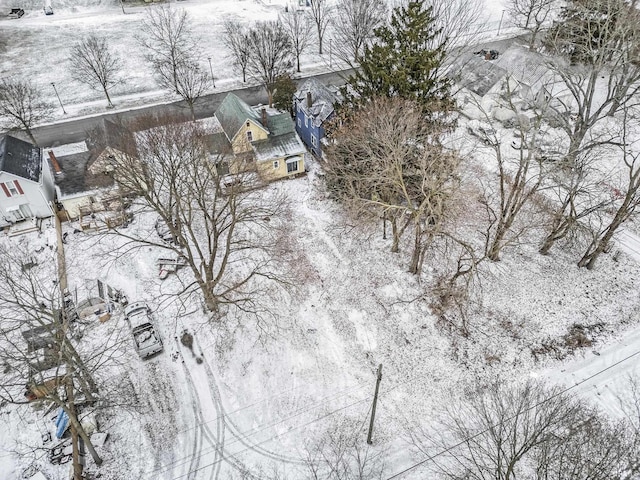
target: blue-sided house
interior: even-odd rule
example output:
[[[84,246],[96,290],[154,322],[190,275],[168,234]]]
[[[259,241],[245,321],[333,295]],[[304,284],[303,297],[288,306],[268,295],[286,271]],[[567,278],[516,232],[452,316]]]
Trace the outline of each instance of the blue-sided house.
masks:
[[[330,120],[334,115],[334,105],[339,102],[341,98],[337,87],[325,86],[315,79],[311,78],[306,80],[294,94],[294,110],[296,117],[296,122],[295,127],[298,134],[309,150],[318,157],[322,156],[321,142],[325,134],[326,122]]]

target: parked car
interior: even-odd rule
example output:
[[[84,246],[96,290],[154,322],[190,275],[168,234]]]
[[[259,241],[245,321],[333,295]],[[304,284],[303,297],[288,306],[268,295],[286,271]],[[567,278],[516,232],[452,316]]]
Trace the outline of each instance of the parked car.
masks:
[[[153,322],[148,305],[143,302],[136,302],[129,305],[125,308],[125,315],[133,336],[136,350],[141,358],[145,359],[163,350],[163,344],[160,335],[154,327]]]
[[[22,17],[24,14],[25,13],[23,9],[19,8],[12,8],[8,16],[9,16],[9,18],[17,19]]]
[[[49,5],[44,7],[44,11],[45,15],[53,15],[54,12],[53,11],[52,7]]]

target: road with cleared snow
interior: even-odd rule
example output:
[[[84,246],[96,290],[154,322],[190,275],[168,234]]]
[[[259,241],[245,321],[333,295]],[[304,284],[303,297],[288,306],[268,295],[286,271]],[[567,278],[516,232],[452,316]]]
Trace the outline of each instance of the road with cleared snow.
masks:
[[[189,110],[183,101],[159,104],[109,113],[102,113],[92,116],[41,126],[34,129],[34,133],[39,145],[56,146],[83,141],[87,138],[87,132],[96,127],[102,119],[118,120],[130,125],[137,119],[148,116],[159,117],[166,115],[188,118]],[[268,100],[266,92],[262,86],[251,86],[245,88],[229,91],[223,91],[201,97],[195,104],[195,110],[196,118],[210,118],[228,93],[233,93],[250,105],[266,104]],[[300,82],[307,78],[315,78],[324,84],[339,86],[345,84],[346,80],[352,69],[315,75],[299,79]]]

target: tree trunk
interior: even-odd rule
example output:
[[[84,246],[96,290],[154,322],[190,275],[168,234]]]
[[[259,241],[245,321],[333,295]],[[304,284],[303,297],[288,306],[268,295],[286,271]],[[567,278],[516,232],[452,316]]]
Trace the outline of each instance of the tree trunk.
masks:
[[[114,107],[109,95],[106,85],[103,85],[103,89],[107,100],[108,102],[107,108],[112,108]]]
[[[397,224],[397,220],[394,215],[391,219],[392,232],[393,240],[391,250],[392,253],[398,253],[399,249],[399,232]]]
[[[33,145],[38,146],[37,142],[34,136],[32,131],[29,127],[25,125],[25,132],[33,144]]]
[[[420,242],[422,234],[421,229],[418,223],[416,223],[415,228],[414,243],[410,265],[409,272],[415,275],[419,275],[419,270],[421,247],[421,242]]]
[[[300,63],[300,54],[298,54],[296,55],[297,67],[297,71],[298,73],[301,72]]]
[[[322,35],[319,28],[318,29],[318,36],[319,42],[318,40],[319,48],[319,54],[322,55],[323,53],[323,40]]]

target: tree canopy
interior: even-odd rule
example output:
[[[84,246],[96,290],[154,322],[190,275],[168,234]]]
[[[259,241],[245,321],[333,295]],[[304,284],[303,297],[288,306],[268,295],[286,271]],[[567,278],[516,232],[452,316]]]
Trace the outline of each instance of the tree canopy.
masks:
[[[350,78],[349,83],[354,92],[346,97],[365,101],[377,96],[391,97],[396,96],[414,100],[426,107],[447,108],[453,104],[449,81],[438,74],[444,59],[447,39],[442,40],[440,36],[441,30],[436,27],[431,7],[427,7],[423,1],[412,1],[406,6],[394,8],[389,25],[377,28],[374,32],[375,38],[372,46],[367,46],[358,72]]]

